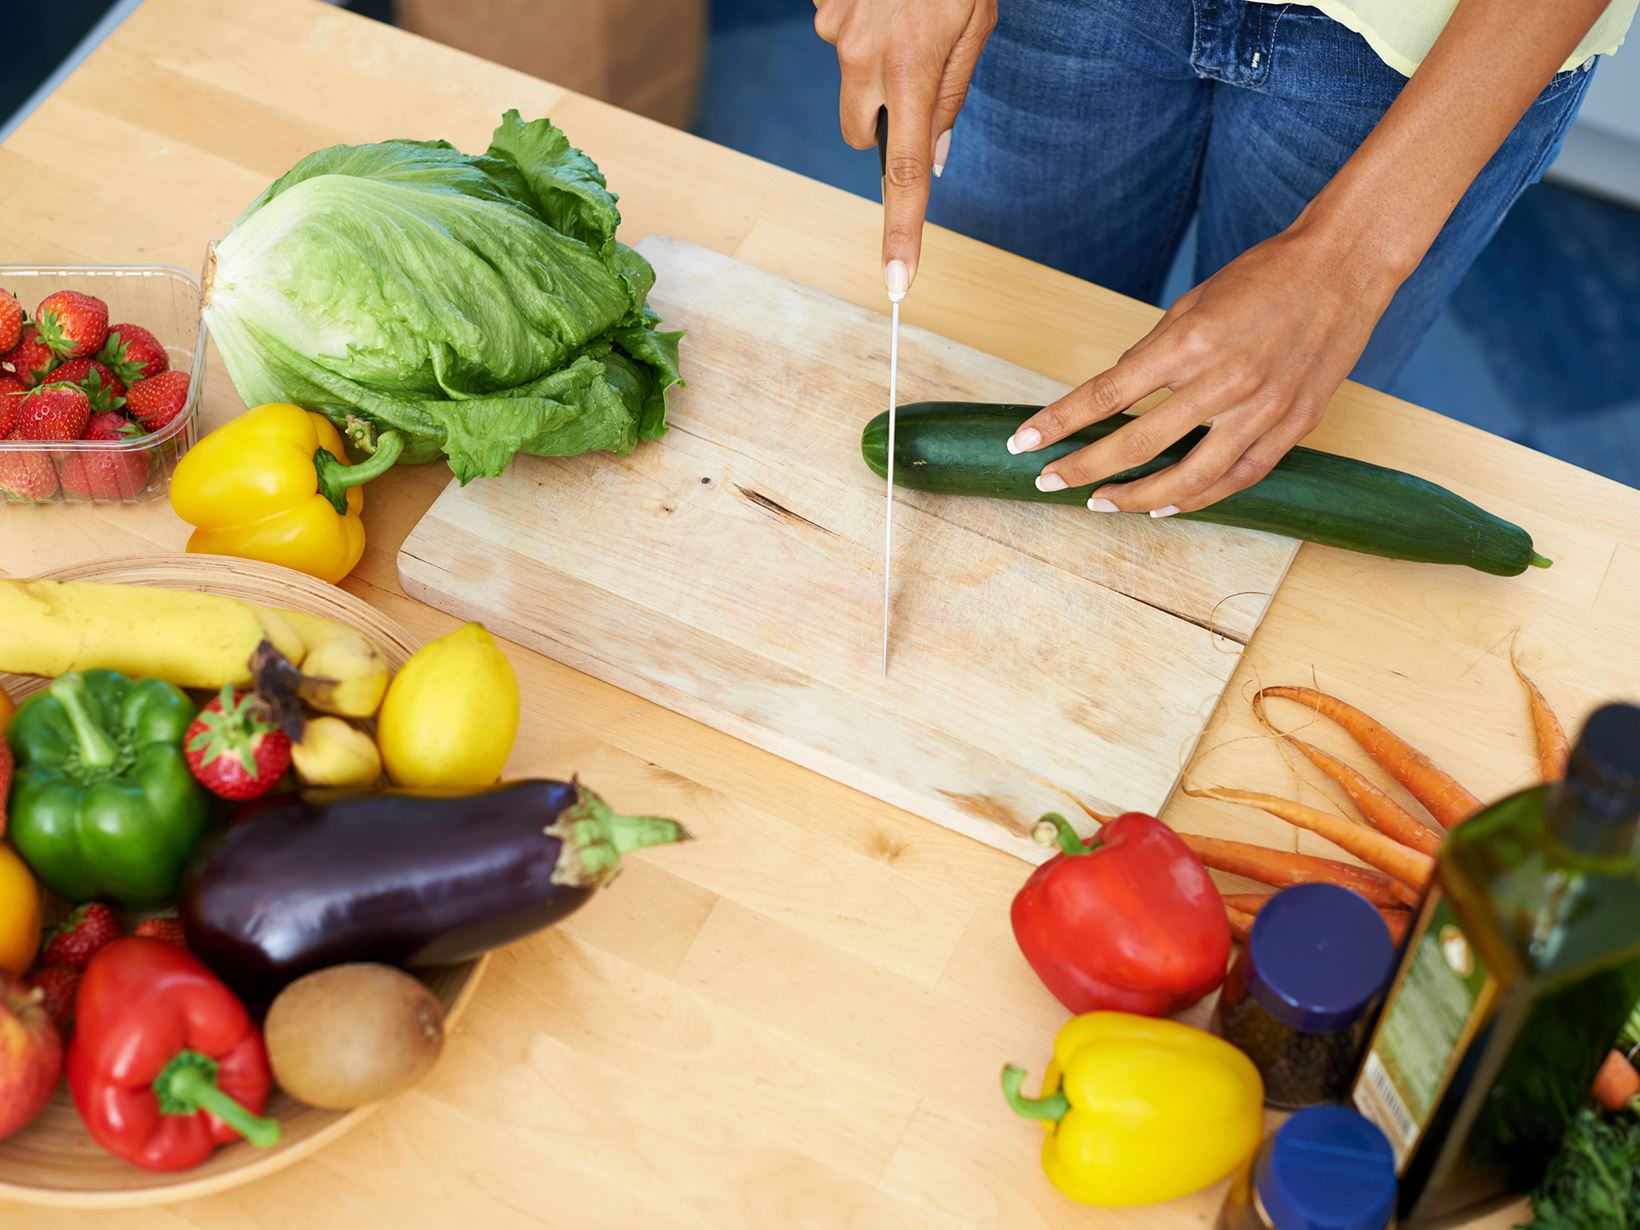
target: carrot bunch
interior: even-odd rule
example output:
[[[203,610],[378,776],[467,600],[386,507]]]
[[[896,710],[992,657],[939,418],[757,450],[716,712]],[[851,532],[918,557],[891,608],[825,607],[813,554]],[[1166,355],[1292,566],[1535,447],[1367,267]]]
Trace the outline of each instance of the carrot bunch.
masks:
[[[1435,869],[1435,857],[1446,832],[1481,810],[1479,798],[1393,730],[1349,703],[1310,687],[1278,686],[1261,689],[1251,702],[1259,721],[1316,766],[1344,791],[1365,824],[1270,794],[1226,787],[1186,788],[1188,795],[1257,808],[1325,838],[1367,866],[1220,839],[1181,834],[1205,865],[1277,888],[1311,882],[1332,883],[1357,891],[1382,912],[1393,939],[1400,944]],[[1414,815],[1345,760],[1275,727],[1264,710],[1272,697],[1302,704],[1338,725],[1428,812],[1429,821]],[[1564,777],[1569,745],[1564,730],[1542,693],[1524,673],[1511,650],[1510,663],[1524,686],[1544,780]],[[1228,894],[1224,903],[1233,933],[1243,941],[1270,894]]]

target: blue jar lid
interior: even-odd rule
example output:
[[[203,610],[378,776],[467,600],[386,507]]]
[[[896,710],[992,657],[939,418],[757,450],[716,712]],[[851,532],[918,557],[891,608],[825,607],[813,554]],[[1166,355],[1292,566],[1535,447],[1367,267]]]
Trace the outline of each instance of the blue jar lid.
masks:
[[[1393,1215],[1397,1189],[1393,1149],[1380,1129],[1351,1108],[1323,1104],[1297,1112],[1278,1131],[1260,1156],[1253,1175],[1258,1196],[1274,1230],[1384,1230]]]
[[[1258,912],[1249,938],[1247,982],[1249,993],[1277,1020],[1293,1028],[1308,1031],[1334,1031],[1350,1025],[1385,987],[1394,971],[1395,951],[1385,922],[1373,906],[1353,891],[1329,884],[1303,884],[1280,891]]]

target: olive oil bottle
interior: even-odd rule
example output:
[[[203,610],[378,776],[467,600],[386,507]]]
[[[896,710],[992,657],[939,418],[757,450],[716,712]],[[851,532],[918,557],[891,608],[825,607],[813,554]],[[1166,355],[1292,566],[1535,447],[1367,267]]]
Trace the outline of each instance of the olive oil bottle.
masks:
[[[1535,786],[1498,802],[1454,829],[1441,847],[1438,868],[1353,1086],[1354,1105],[1383,1130],[1396,1152],[1402,1224],[1443,1222],[1535,1186],[1632,1006],[1640,999],[1640,858],[1635,839],[1640,817],[1640,707],[1610,704],[1591,715],[1573,750],[1565,782]]]

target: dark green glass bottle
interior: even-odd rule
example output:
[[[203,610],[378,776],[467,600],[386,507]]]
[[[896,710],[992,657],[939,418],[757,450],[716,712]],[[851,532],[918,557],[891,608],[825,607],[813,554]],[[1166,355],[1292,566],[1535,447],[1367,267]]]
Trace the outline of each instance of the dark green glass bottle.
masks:
[[[1478,1212],[1489,1203],[1535,1186],[1640,991],[1640,710],[1634,705],[1608,705],[1591,716],[1573,750],[1565,782],[1527,789],[1489,807],[1451,832],[1439,854],[1436,881],[1423,905],[1352,1090],[1356,1107],[1383,1130],[1396,1151],[1402,1223],[1428,1224]]]

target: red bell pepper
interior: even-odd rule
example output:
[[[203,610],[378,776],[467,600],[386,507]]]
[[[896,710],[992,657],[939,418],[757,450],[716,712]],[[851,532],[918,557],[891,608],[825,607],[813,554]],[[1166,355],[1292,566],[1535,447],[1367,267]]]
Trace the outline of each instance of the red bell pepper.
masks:
[[[1035,870],[1012,901],[1011,922],[1021,952],[1046,986],[1072,1013],[1111,1010],[1157,1016],[1185,1009],[1219,986],[1224,976],[1232,942],[1219,892],[1199,859],[1170,828],[1146,814],[1127,813],[1104,825],[1097,836],[1081,841],[1064,817],[1049,814],[1038,826],[1038,840],[1056,841],[1062,851]]]
[[[262,1037],[237,997],[196,959],[176,946],[154,939],[126,936],[98,951],[85,971],[76,1006],[76,1026],[66,1060],[67,1083],[82,1119],[93,1138],[108,1151],[149,1170],[172,1171],[200,1165],[219,1145],[242,1137],[263,1148],[279,1139],[279,1123],[260,1116],[273,1082]]]

